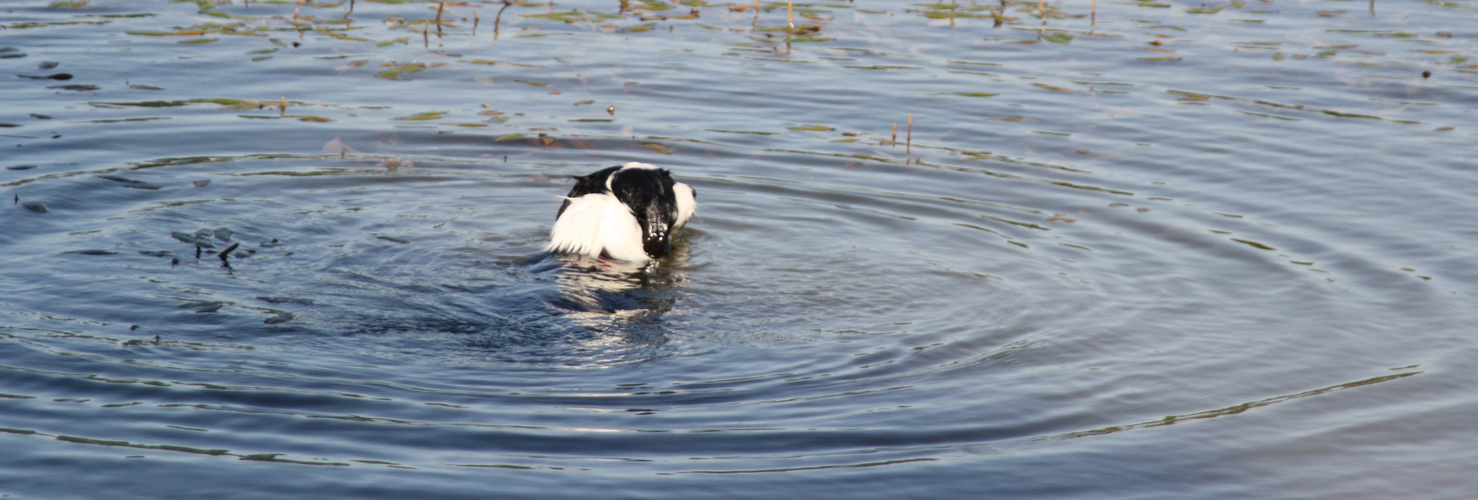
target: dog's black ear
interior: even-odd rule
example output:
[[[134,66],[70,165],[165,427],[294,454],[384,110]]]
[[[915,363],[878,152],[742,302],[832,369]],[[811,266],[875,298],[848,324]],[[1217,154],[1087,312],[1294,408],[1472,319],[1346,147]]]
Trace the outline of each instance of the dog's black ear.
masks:
[[[607,180],[612,174],[621,169],[620,166],[606,168],[590,174],[582,176],[571,176],[576,181],[566,198],[577,198],[589,194],[606,192],[605,188]],[[561,215],[571,202],[567,199],[562,204],[557,214],[556,219]]]

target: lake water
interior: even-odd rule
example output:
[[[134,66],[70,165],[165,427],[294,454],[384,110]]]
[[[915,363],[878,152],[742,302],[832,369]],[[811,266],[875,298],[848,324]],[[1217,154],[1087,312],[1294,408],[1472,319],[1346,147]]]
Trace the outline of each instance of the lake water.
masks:
[[[1477,382],[1478,256],[1478,5],[1471,1],[1050,1],[1043,24],[1036,2],[723,3],[699,1],[306,3],[293,1],[35,1],[5,3],[0,30],[0,492],[2,498],[842,498],[1470,498],[1478,486]],[[639,271],[565,262],[540,252],[570,177],[628,161],[658,163],[698,190],[698,217],[677,236],[675,255]]]

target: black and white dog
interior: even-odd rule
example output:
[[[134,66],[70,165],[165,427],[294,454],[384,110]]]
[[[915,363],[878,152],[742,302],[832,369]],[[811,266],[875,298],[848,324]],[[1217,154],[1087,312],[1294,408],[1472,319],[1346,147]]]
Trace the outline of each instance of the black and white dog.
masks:
[[[551,241],[545,249],[553,253],[634,262],[643,262],[665,256],[671,250],[670,237],[691,219],[696,209],[696,193],[689,185],[673,181],[669,171],[645,163],[631,162],[623,165],[606,168],[585,176],[576,177],[576,183],[562,204],[551,232]]]

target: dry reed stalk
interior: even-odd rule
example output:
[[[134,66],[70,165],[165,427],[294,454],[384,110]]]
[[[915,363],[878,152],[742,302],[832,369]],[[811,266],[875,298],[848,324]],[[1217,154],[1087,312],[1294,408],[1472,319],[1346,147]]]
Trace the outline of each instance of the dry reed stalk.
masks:
[[[441,19],[445,4],[445,2],[438,2],[438,9],[435,21],[437,28],[439,37],[442,36]]]

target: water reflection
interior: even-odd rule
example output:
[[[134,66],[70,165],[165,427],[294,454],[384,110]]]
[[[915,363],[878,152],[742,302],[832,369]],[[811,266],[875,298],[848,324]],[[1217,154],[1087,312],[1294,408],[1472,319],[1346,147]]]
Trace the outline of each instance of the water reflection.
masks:
[[[679,284],[687,280],[686,271],[672,258],[642,266],[599,260],[568,259],[546,254],[526,266],[533,279],[510,287],[478,301],[491,310],[481,315],[484,323],[473,328],[463,342],[468,347],[507,362],[560,365],[597,368],[630,362],[639,362],[664,356],[671,332],[665,316],[674,309],[682,294]]]
[[[559,272],[555,280],[558,285],[558,297],[552,304],[582,322],[595,321],[604,322],[614,318],[656,323],[662,315],[673,309],[679,297],[677,285],[688,278],[685,270],[686,252],[675,248],[673,256],[664,260],[641,263],[559,256],[547,257],[558,262]]]

